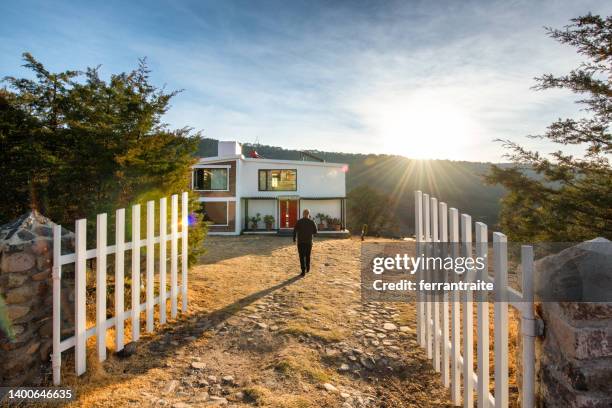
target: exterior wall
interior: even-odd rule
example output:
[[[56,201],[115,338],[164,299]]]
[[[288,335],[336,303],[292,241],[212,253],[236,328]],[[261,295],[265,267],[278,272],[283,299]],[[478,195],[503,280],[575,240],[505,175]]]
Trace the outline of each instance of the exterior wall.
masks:
[[[241,154],[241,146],[238,142],[234,141],[218,141],[218,157],[236,156]]]
[[[608,407],[612,406],[612,324],[612,302],[570,301],[578,298],[577,293],[586,293],[597,298],[596,290],[602,295],[598,298],[607,300],[612,289],[609,266],[611,251],[611,242],[603,238],[597,238],[577,245],[538,260],[535,265],[535,289],[537,294],[554,294],[538,304],[537,310],[544,323],[544,332],[536,341],[536,390],[537,406],[550,407]]]
[[[258,228],[262,229],[266,227],[263,221],[263,217],[266,215],[270,215],[274,216],[275,221],[272,229],[276,229],[278,225],[278,220],[277,201],[273,199],[269,200],[248,200],[248,204],[244,204],[242,205],[246,212],[247,205],[248,205],[248,216],[252,217],[259,213],[260,213],[262,220],[258,223]],[[245,226],[243,220],[243,228],[249,229],[251,228],[250,224]]]
[[[267,196],[272,197],[297,195],[304,197],[345,197],[346,193],[345,184],[345,173],[343,170],[343,165],[333,164],[327,164],[315,162],[302,162],[298,161],[290,162],[284,162],[280,161],[277,163],[265,160],[255,159],[245,159],[242,163],[242,176],[240,181],[242,188],[241,194],[245,197],[259,196],[257,197]],[[297,191],[259,191],[258,169],[297,169]]]
[[[229,191],[202,191],[192,190],[197,194],[198,194],[202,197],[236,197],[236,173],[237,175],[236,167],[236,163],[235,159],[230,161],[226,161],[220,162],[210,163],[211,166],[231,166],[229,170]],[[194,167],[199,168],[205,168],[206,164],[199,164]],[[193,182],[192,185],[193,188]]]
[[[236,227],[236,201],[227,201],[228,211],[228,226],[212,226],[214,225],[209,226],[209,233],[222,232],[226,233],[229,232],[234,232]]]
[[[311,216],[314,218],[318,213],[322,213],[333,218],[341,218],[341,199],[336,199],[334,200],[300,200],[300,216],[302,210],[306,208],[310,209]]]

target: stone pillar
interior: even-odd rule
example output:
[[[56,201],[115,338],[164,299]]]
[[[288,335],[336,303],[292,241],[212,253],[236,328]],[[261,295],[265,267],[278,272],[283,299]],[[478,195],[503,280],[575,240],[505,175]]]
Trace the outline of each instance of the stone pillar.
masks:
[[[50,367],[50,354],[52,346],[52,247],[53,243],[52,230],[53,223],[33,210],[13,222],[0,227],[0,296],[5,304],[0,303],[0,323],[6,321],[0,327],[0,348],[3,362],[0,366],[0,385],[34,385],[43,382]],[[72,325],[73,312],[69,305],[72,297],[70,273],[66,273],[63,288],[64,303],[67,310],[62,313],[65,320],[63,327],[69,329]],[[73,234],[66,230],[63,237],[63,245],[68,248],[73,245]]]
[[[612,300],[612,245],[608,240],[597,239],[569,248],[555,255],[544,258],[536,263],[536,292],[541,299],[537,310],[544,323],[544,334],[536,341],[536,400],[539,407],[612,407],[612,303],[591,300]]]

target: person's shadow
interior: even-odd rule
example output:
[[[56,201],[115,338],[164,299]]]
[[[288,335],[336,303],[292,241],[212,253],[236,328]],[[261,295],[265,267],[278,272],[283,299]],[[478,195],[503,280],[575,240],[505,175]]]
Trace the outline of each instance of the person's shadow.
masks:
[[[272,286],[253,293],[238,300],[222,308],[211,311],[192,314],[178,320],[157,328],[155,332],[150,335],[145,335],[135,344],[136,348],[126,356],[118,357],[114,352],[112,358],[126,359],[137,359],[133,364],[129,364],[124,373],[131,371],[135,375],[144,373],[155,368],[165,368],[166,359],[172,356],[175,351],[188,346],[205,332],[214,328],[256,301],[303,278],[297,275],[280,282]],[[67,359],[63,362],[64,370],[69,373],[67,377],[73,377],[74,359],[72,355],[68,354]],[[121,382],[126,379],[118,375],[98,384],[103,387],[113,383]],[[168,341],[172,339],[180,339],[180,344]],[[47,374],[46,383],[51,383],[50,373]],[[152,354],[156,358],[147,358],[146,354]]]
[[[253,293],[238,300],[222,308],[208,312],[198,313],[190,315],[188,320],[179,321],[172,325],[166,327],[158,332],[146,343],[141,343],[148,352],[164,355],[170,355],[175,349],[184,347],[199,337],[206,331],[214,328],[239,312],[246,307],[260,299],[293,283],[301,279],[301,276],[297,275],[272,286]],[[179,345],[171,346],[167,341],[169,336],[183,339]],[[149,369],[160,365],[154,363]],[[189,338],[194,337],[190,340],[184,340]]]
[[[191,318],[195,317],[199,320],[205,320],[213,325],[216,325],[224,321],[249,305],[266,296],[289,285],[290,285],[302,278],[299,274],[277,284],[249,295],[240,299],[233,303],[222,308],[209,313],[197,314]]]

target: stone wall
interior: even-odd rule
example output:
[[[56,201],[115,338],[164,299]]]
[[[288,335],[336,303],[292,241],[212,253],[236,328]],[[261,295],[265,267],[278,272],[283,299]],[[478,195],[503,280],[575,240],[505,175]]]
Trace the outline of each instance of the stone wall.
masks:
[[[536,399],[539,407],[612,407],[612,303],[564,301],[564,297],[573,300],[577,296],[583,295],[586,301],[595,290],[607,295],[608,300],[612,297],[612,253],[610,244],[607,240],[608,245],[589,246],[587,242],[565,250],[556,255],[542,259],[536,263],[536,291],[554,291],[565,294],[557,297],[558,302],[552,297],[545,299],[538,304],[538,312],[545,325],[544,334],[536,341]],[[597,290],[590,287],[593,283],[597,285]],[[572,296],[566,296],[568,291],[572,292]]]
[[[8,321],[8,327],[0,327],[0,348],[3,362],[0,366],[0,385],[34,385],[44,383],[50,371],[50,355],[52,347],[52,270],[53,222],[33,210],[13,222],[0,227],[0,295],[4,301],[4,309],[0,311]],[[63,316],[62,329],[67,333],[73,328],[73,273],[65,269],[63,273],[62,296]],[[62,246],[67,250],[73,248],[75,238],[71,232],[63,230]]]

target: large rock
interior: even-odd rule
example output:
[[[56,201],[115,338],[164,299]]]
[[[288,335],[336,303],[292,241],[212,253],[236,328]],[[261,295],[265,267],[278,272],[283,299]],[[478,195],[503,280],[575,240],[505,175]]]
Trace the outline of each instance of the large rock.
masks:
[[[35,266],[36,262],[35,257],[31,254],[24,252],[17,252],[15,253],[10,253],[2,255],[2,261],[0,265],[0,269],[4,272],[22,272],[27,271],[31,269]]]
[[[10,290],[6,294],[5,300],[9,304],[13,304],[26,302],[27,300],[31,299],[34,293],[32,286],[28,285],[24,285]]]
[[[612,302],[612,243],[604,238],[597,238],[563,250],[553,255],[548,256],[537,261],[535,267],[534,285],[536,297],[543,302],[551,301],[560,302]]]
[[[11,321],[15,321],[23,317],[30,311],[30,307],[28,306],[16,305],[8,305],[7,308],[8,316]]]
[[[24,274],[16,273],[10,273],[8,274],[7,283],[7,287],[10,288],[14,288],[19,287],[25,283],[29,278],[28,275]]]

